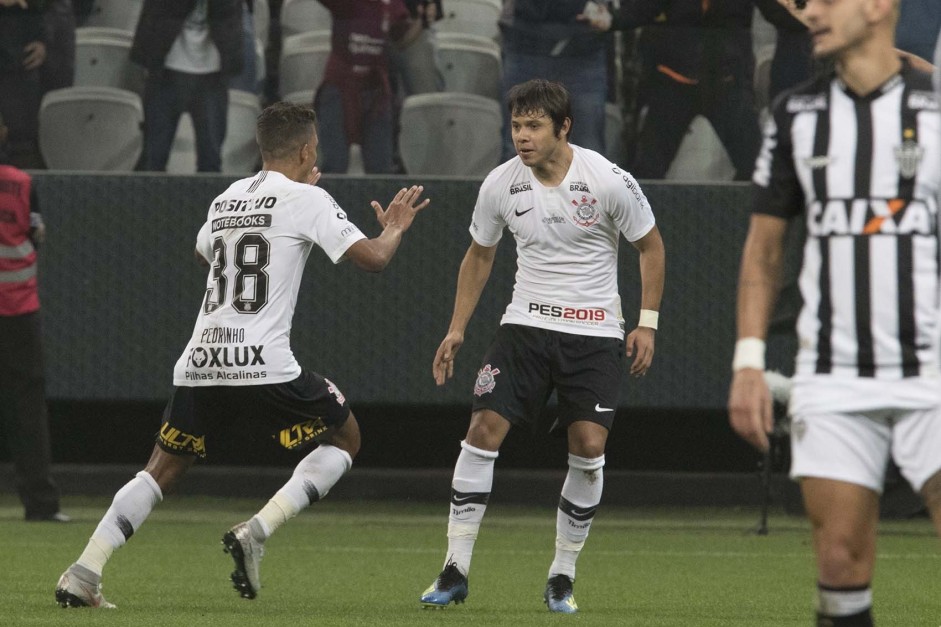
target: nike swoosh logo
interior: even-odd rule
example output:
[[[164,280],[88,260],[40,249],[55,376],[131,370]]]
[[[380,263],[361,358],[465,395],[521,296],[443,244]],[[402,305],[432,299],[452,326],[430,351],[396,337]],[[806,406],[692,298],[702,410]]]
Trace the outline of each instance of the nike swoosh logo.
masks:
[[[601,407],[600,404],[596,404],[594,410],[595,408],[595,411],[600,413],[614,411],[613,408],[609,408]]]
[[[515,210],[514,212],[517,217],[519,217],[525,214],[534,209],[534,207],[531,207],[523,211]]]
[[[478,496],[476,495],[470,495],[465,497],[452,497],[452,504],[456,505],[460,505],[464,503],[469,502]]]

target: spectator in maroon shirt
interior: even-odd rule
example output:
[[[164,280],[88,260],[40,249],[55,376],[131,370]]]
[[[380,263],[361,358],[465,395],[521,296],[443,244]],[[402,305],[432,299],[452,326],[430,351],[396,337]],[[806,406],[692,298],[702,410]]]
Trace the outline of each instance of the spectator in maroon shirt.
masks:
[[[333,19],[332,46],[323,81],[316,93],[314,105],[320,120],[318,132],[322,157],[321,171],[327,173],[346,173],[348,166],[349,145],[353,143],[361,145],[365,172],[372,174],[391,173],[393,168],[393,125],[392,96],[389,79],[389,48],[391,41],[405,45],[421,33],[421,21],[412,19],[402,0],[320,0],[331,11]]]

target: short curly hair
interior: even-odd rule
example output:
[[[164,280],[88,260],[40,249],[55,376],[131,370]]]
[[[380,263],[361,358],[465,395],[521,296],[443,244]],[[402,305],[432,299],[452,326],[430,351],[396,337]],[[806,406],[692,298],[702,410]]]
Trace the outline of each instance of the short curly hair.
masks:
[[[256,131],[256,139],[263,158],[282,158],[299,149],[303,144],[308,142],[316,129],[317,118],[315,111],[311,107],[285,102],[277,102],[267,107],[257,118]]]

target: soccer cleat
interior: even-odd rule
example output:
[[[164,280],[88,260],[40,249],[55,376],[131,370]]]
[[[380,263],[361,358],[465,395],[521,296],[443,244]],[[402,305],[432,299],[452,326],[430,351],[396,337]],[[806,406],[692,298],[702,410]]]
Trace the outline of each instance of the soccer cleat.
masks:
[[[448,562],[443,570],[429,588],[425,590],[421,597],[420,601],[423,608],[446,608],[452,601],[456,604],[463,603],[468,595],[469,590],[467,577],[461,573],[454,562]]]
[[[56,586],[55,593],[56,602],[63,608],[89,607],[93,608],[112,609],[117,607],[105,599],[101,593],[100,576],[81,566],[73,564],[62,574]]]
[[[229,577],[242,598],[254,599],[261,588],[259,570],[260,562],[264,554],[263,544],[253,537],[248,522],[243,522],[231,528],[223,537],[224,552],[229,553],[233,559],[236,568]]]
[[[578,608],[573,595],[573,581],[566,575],[559,574],[553,576],[548,579],[544,596],[544,600],[550,612],[559,613],[573,614],[577,612]]]

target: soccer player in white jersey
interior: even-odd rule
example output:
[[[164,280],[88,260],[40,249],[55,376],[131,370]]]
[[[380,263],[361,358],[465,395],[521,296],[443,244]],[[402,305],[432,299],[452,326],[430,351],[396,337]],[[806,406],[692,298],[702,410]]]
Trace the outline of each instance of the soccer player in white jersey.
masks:
[[[203,303],[192,336],[174,371],[174,386],[151,457],[144,469],[119,491],[79,558],[61,575],[54,594],[61,607],[114,607],[99,593],[102,570],[112,553],[127,541],[194,462],[211,448],[213,435],[231,430],[234,425],[248,425],[264,439],[271,437],[290,450],[307,452],[290,479],[254,517],[229,529],[222,541],[236,564],[231,579],[242,598],[254,599],[260,588],[259,567],[265,540],[291,517],[326,494],[349,469],[360,447],[360,431],[345,397],[334,383],[317,373],[299,367],[288,341],[302,272],[311,249],[319,246],[335,264],[347,258],[366,271],[379,272],[389,263],[418,211],[430,203],[420,199],[423,187],[402,188],[385,210],[375,200],[372,205],[383,231],[378,237],[368,240],[327,192],[315,185],[318,180],[316,118],[312,109],[280,102],[266,109],[257,120],[257,137],[264,169],[253,177],[237,181],[213,201],[197,238],[196,255],[210,267]]]
[[[512,135],[517,156],[493,170],[481,185],[470,228],[472,241],[460,268],[452,320],[433,361],[433,375],[439,386],[453,375],[453,362],[464,338],[464,333],[490,273],[503,229],[508,228],[516,239],[518,264],[514,294],[476,378],[471,422],[454,470],[448,532],[448,548],[442,572],[421,597],[423,607],[443,607],[466,599],[471,555],[491,490],[495,458],[510,426],[534,424],[554,389],[558,396],[558,418],[551,430],[568,437],[568,474],[562,489],[557,516],[556,548],[544,597],[550,612],[572,613],[578,610],[572,592],[576,562],[602,494],[605,442],[617,408],[626,354],[634,358],[629,371],[642,377],[651,365],[664,277],[664,248],[650,207],[634,177],[595,152],[568,143],[573,122],[568,92],[561,84],[534,80],[514,86],[508,96]],[[618,241],[621,234],[639,250],[642,298],[638,325],[626,337],[617,282]]]
[[[816,618],[818,627],[873,625],[871,585],[876,555],[876,530],[885,470],[890,454],[914,489],[922,494],[937,530],[941,532],[941,409],[939,278],[938,192],[941,187],[941,123],[938,100],[927,73],[914,68],[893,49],[898,0],[808,0],[803,16],[811,30],[815,56],[835,59],[835,73],[795,88],[777,100],[756,167],[753,213],[743,254],[737,305],[738,331],[729,401],[730,423],[737,433],[760,450],[767,450],[772,423],[772,403],[764,377],[764,340],[782,269],[782,244],[788,220],[805,212],[808,232],[800,281],[804,304],[797,323],[799,346],[790,402],[792,462],[790,476],[799,481],[812,529],[818,576]]]

